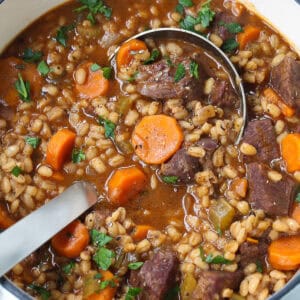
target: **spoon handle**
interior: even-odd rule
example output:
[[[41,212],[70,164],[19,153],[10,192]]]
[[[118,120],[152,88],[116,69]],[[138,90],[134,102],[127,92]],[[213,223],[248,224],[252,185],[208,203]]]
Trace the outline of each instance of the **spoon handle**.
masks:
[[[67,189],[60,195],[19,221],[15,224],[0,234],[0,277],[10,270],[13,266],[25,258],[47,241],[54,235],[89,208],[97,202],[97,195],[96,191],[91,184],[84,182],[77,182]]]

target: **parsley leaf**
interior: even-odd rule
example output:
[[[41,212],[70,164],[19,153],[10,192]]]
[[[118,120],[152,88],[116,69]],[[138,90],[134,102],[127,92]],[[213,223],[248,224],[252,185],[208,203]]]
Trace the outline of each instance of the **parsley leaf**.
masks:
[[[219,24],[221,26],[225,27],[230,33],[235,34],[242,32],[243,30],[242,26],[238,23],[233,22],[229,23],[225,23],[224,21],[220,21]]]
[[[42,57],[43,53],[40,51],[34,51],[30,48],[26,48],[23,53],[22,58],[25,61],[29,63],[39,62]]]
[[[39,72],[42,76],[46,76],[50,71],[50,69],[47,63],[44,60],[39,63],[37,68]]]
[[[11,174],[15,176],[16,177],[17,177],[23,172],[21,168],[17,166],[16,166],[11,170]]]
[[[211,254],[209,254],[206,256],[202,247],[201,245],[199,248],[200,252],[200,256],[202,260],[203,261],[209,264],[225,264],[227,265],[232,263],[233,262],[229,260],[220,255],[214,256]]]
[[[164,182],[168,184],[175,184],[177,183],[179,178],[176,176],[162,176],[162,178],[163,182]]]
[[[239,44],[234,38],[230,38],[226,40],[225,41],[222,46],[223,47],[221,47],[224,52],[229,53],[235,50],[236,50],[236,49],[239,45]]]
[[[112,263],[112,259],[115,257],[115,253],[112,251],[103,247],[100,247],[93,256],[93,259],[100,269],[104,270],[108,270]]]
[[[69,275],[74,268],[75,267],[75,263],[76,262],[72,261],[71,262],[63,266],[62,269],[65,274]]]
[[[263,273],[263,266],[261,262],[262,261],[257,260],[256,262],[257,272],[262,273]]]
[[[89,12],[87,16],[87,18],[92,24],[96,24],[95,15],[99,13],[103,15],[108,19],[110,19],[112,14],[112,9],[105,5],[103,1],[101,0],[77,0],[83,5],[75,10],[75,12],[80,12],[86,10],[90,11]]]
[[[199,23],[205,28],[209,27],[210,23],[211,22],[213,21],[215,14],[215,12],[210,9],[210,4],[211,0],[207,0],[202,6],[200,12],[199,10],[198,19]]]
[[[147,65],[152,63],[156,61],[160,54],[159,50],[157,49],[153,49],[151,52],[151,53],[150,57],[146,60],[144,61],[144,65]]]
[[[48,290],[40,286],[34,284],[30,284],[28,287],[35,291],[40,295],[42,300],[46,300],[50,298],[51,294]]]
[[[100,115],[99,117],[99,124],[103,126],[104,126],[105,132],[105,137],[108,138],[114,138],[114,131],[116,127],[116,125],[112,122],[109,120],[107,120],[103,118]]]
[[[136,270],[140,268],[144,263],[142,262],[132,262],[134,263],[129,263],[128,266],[129,269],[132,270]]]
[[[36,149],[40,143],[41,141],[42,140],[38,137],[31,137],[27,136],[29,137],[25,137],[25,142],[30,145],[32,146],[32,148]]]
[[[94,275],[94,279],[100,279],[104,276],[100,273],[98,273]]]
[[[179,4],[175,7],[175,11],[182,15],[184,12],[184,7],[180,4]]]
[[[176,286],[170,289],[166,292],[166,295],[164,299],[167,300],[172,300],[177,299],[178,295],[178,294],[180,291],[180,289],[178,285],[176,285]]]
[[[137,70],[136,72],[134,72],[132,76],[128,79],[128,83],[129,81],[130,83],[135,81],[137,76],[139,73]]]
[[[100,246],[100,247],[104,246],[112,240],[113,240],[113,238],[95,229],[92,229],[90,233],[92,241],[95,246]]]
[[[103,67],[102,70],[104,78],[109,79],[107,80],[111,79],[113,70],[111,67]]]
[[[199,79],[199,66],[197,62],[193,61],[191,61],[190,66],[190,73],[192,76],[193,77],[197,79]]]
[[[28,81],[24,81],[21,74],[19,72],[18,75],[18,79],[15,83],[15,87],[19,95],[19,96],[23,102],[29,102],[31,101],[30,96],[30,84]]]
[[[57,31],[56,38],[55,38],[57,42],[58,42],[65,47],[67,46],[68,35],[66,34],[70,31],[74,29],[74,25],[72,23],[71,25],[65,26],[61,26]]]
[[[184,7],[192,7],[194,4],[192,0],[179,0],[179,2],[178,0],[179,4],[183,6]]]
[[[295,202],[300,203],[300,192],[298,193],[297,193],[296,197]]]
[[[173,66],[173,62],[171,60],[169,56],[164,56],[164,58],[166,61],[169,67]]]
[[[80,163],[80,162],[85,160],[85,157],[86,159],[84,152],[80,149],[76,149],[75,147],[72,151],[72,162],[75,163]]]
[[[106,281],[102,281],[99,286],[100,290],[102,290],[109,286],[110,287],[116,287],[116,282],[115,284],[114,280],[104,280]]]
[[[134,300],[136,296],[140,294],[142,290],[143,289],[136,287],[129,287],[129,288],[125,297],[125,300]]]
[[[174,78],[174,81],[177,83],[178,82],[185,77],[186,73],[184,65],[181,63],[179,63],[176,70]]]
[[[183,29],[191,31],[195,31],[194,28],[197,23],[197,19],[189,15],[184,18],[184,19],[180,21],[180,27]]]
[[[100,67],[97,63],[93,63],[95,64],[92,64],[90,68],[92,72],[97,72],[95,71],[101,70],[101,65]]]

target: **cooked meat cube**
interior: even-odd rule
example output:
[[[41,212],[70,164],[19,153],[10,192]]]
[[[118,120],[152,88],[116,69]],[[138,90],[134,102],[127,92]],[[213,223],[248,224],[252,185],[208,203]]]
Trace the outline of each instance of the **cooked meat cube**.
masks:
[[[275,91],[280,95],[285,103],[290,106],[296,108],[300,109],[300,61],[297,61],[293,58],[286,56],[281,63],[273,68],[271,72],[270,82]]]
[[[167,291],[174,286],[176,280],[178,268],[179,263],[175,253],[169,249],[165,249],[158,252],[154,254],[153,258],[145,262],[140,271],[132,271],[131,273],[129,282],[133,286],[139,287],[143,289],[143,295],[140,295],[142,299],[156,300],[163,299]]]
[[[263,265],[265,256],[267,253],[268,247],[268,243],[264,240],[260,240],[258,244],[251,243],[247,242],[245,242],[241,245],[239,250],[240,252],[240,264],[243,268],[249,264],[252,263],[261,262]]]
[[[218,148],[218,142],[210,138],[201,138],[197,143],[197,145],[201,146],[206,152],[206,156],[200,159],[200,164],[201,164],[203,169],[213,169],[213,166],[212,159],[214,151]]]
[[[165,59],[159,61],[150,65],[144,65],[139,67],[138,74],[136,79],[138,92],[147,97],[154,99],[160,99],[181,98],[189,100],[199,99],[202,94],[202,79],[193,78],[190,72],[190,67],[191,59],[185,58],[180,60],[179,59],[170,66]],[[185,68],[185,76],[179,82],[175,82],[174,77],[179,63],[183,64]]]
[[[263,119],[261,120],[253,120],[249,122],[246,128],[244,135],[243,142],[250,144],[256,148],[257,154],[253,156],[249,156],[243,155],[243,161],[247,163],[249,162],[256,161],[263,162],[269,164],[273,160],[280,157],[279,148],[276,140],[276,136],[274,128],[270,119]]]
[[[210,101],[212,105],[223,107],[236,107],[238,104],[238,96],[232,86],[228,81],[222,80],[217,80],[214,85],[213,89],[210,95]]]
[[[272,216],[287,216],[289,213],[293,203],[297,185],[292,178],[287,175],[282,174],[282,180],[275,182],[270,180],[268,176],[268,172],[273,170],[266,166],[266,165],[254,162],[247,165],[247,176],[249,184],[249,189],[248,200],[254,209],[262,209],[267,215]]]
[[[235,34],[230,32],[226,26],[224,26],[224,24],[225,22],[225,25],[231,23],[237,23],[237,18],[233,15],[228,12],[219,12],[221,13],[217,13],[214,20],[212,31],[220,37],[221,37],[224,42],[227,39],[236,37],[235,36]]]
[[[177,176],[178,178],[178,182],[187,183],[193,182],[194,180],[194,176],[197,172],[201,170],[201,166],[198,159],[187,154],[186,150],[184,149],[180,149],[172,156],[170,160],[163,164],[162,163],[161,170],[161,174],[165,176]]]
[[[192,298],[194,300],[207,300],[220,299],[223,288],[229,288],[234,290],[238,288],[243,277],[243,272],[239,271],[234,272],[222,271],[204,271],[200,273],[197,285],[193,293]]]

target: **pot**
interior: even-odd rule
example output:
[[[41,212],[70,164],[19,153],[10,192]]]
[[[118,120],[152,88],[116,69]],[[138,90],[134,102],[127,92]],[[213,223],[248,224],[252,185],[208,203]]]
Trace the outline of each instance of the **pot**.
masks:
[[[69,0],[28,0],[24,1],[16,0],[0,0],[0,52],[2,52],[5,48],[14,38],[14,37],[41,15],[61,4]],[[259,15],[277,31],[283,35],[295,51],[300,54],[300,37],[298,30],[300,11],[300,0],[246,0],[239,0],[255,13]],[[284,288],[269,298],[269,300],[294,300],[299,299],[300,291],[300,271],[295,275]],[[33,299],[17,287],[9,280],[5,278],[0,278],[0,300]],[[226,0],[230,2],[235,0]]]

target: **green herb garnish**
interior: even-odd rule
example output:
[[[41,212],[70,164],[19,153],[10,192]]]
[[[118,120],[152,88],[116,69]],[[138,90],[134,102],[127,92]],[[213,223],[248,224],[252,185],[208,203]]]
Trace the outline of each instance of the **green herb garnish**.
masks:
[[[85,160],[86,157],[84,153],[81,149],[77,149],[75,147],[72,151],[72,162],[75,163],[80,163],[80,162]]]
[[[295,202],[300,203],[300,192],[298,193],[297,194],[295,200]]]
[[[21,74],[19,72],[18,75],[18,79],[15,83],[15,87],[18,93],[20,98],[25,102],[29,102],[31,101],[30,96],[30,84],[28,81],[24,81]]]
[[[242,32],[243,30],[242,26],[238,23],[233,22],[231,23],[225,23],[224,21],[220,21],[219,24],[221,26],[225,27],[230,33],[235,34]]]
[[[43,76],[46,76],[50,71],[50,69],[48,65],[45,61],[41,61],[38,65],[37,70],[38,68],[39,73]]]
[[[102,70],[104,78],[109,79],[107,80],[111,79],[113,71],[114,70],[110,67],[103,67]]]
[[[74,268],[75,267],[75,263],[76,262],[72,261],[71,262],[63,266],[62,269],[65,274],[69,275]]]
[[[126,300],[134,300],[136,296],[140,294],[142,290],[141,288],[135,287],[129,287],[129,288],[126,294],[125,299]]]
[[[211,22],[213,21],[215,14],[215,12],[211,10],[210,5],[211,0],[208,0],[202,5],[201,9],[198,14],[198,21],[201,25],[201,26],[205,28],[209,27],[210,23]]]
[[[263,273],[263,266],[261,262],[262,261],[257,260],[256,263],[257,272],[262,273]]]
[[[58,42],[65,47],[67,46],[68,34],[68,32],[74,29],[74,25],[72,23],[71,25],[65,26],[61,26],[57,31],[56,38],[55,38],[57,42]]]
[[[94,275],[94,279],[101,279],[103,277],[101,273],[98,273]]]
[[[116,126],[114,123],[109,120],[105,119],[100,116],[99,117],[99,124],[103,126],[104,126],[105,133],[105,137],[108,138],[114,138],[114,133]]]
[[[184,65],[181,63],[179,63],[176,70],[174,78],[174,81],[177,83],[178,82],[185,77],[186,73]]]
[[[29,137],[25,137],[25,142],[30,145],[32,146],[32,148],[36,149],[39,145],[41,141],[42,140],[38,137],[31,137],[27,136]]]
[[[46,289],[40,286],[34,284],[30,284],[28,287],[33,290],[40,295],[42,300],[47,300],[49,299],[51,295],[50,291],[49,291]]]
[[[192,76],[193,77],[197,79],[199,79],[199,66],[197,62],[193,61],[191,61],[190,66],[190,73]]]
[[[147,65],[152,63],[155,62],[158,58],[160,54],[159,50],[157,49],[153,49],[151,52],[151,53],[150,57],[146,60],[144,61],[144,65]]]
[[[211,254],[205,255],[204,250],[201,245],[199,248],[200,252],[200,256],[202,260],[203,261],[209,264],[225,264],[227,265],[232,263],[233,262],[229,260],[220,255],[214,256]]]
[[[100,290],[102,290],[109,286],[110,287],[116,287],[116,282],[115,284],[114,280],[104,280],[106,281],[102,281],[99,286]]]
[[[134,263],[129,263],[128,266],[128,268],[132,270],[136,270],[140,268],[144,263],[142,262],[132,262]]]
[[[175,9],[176,11],[177,12],[181,14],[183,14],[185,6],[186,7],[192,7],[194,4],[192,0],[181,0],[177,1],[179,2]]]
[[[109,243],[109,242],[113,240],[113,238],[95,229],[92,229],[90,233],[92,241],[95,246],[102,247]]]
[[[164,182],[168,184],[176,184],[178,182],[179,178],[176,176],[162,176],[163,183]]]
[[[112,251],[103,247],[99,247],[96,252],[93,256],[93,259],[100,269],[104,270],[108,270],[112,263],[112,259],[115,257],[115,253]]]
[[[21,168],[17,166],[16,166],[11,170],[11,174],[15,176],[16,177],[17,177],[23,172]]]
[[[164,56],[164,58],[166,61],[169,67],[173,66],[173,62],[171,60],[169,56]]]
[[[178,285],[175,286],[167,291],[164,300],[172,300],[177,299],[178,295],[180,291],[180,289]]]
[[[29,63],[39,62],[42,57],[43,53],[40,51],[34,51],[30,48],[26,48],[23,53],[22,58],[25,61]]]
[[[224,52],[229,53],[235,50],[236,50],[236,49],[239,45],[239,43],[234,39],[236,38],[230,38],[226,40],[225,41],[222,46],[223,47],[221,47]]]
[[[132,76],[128,79],[128,83],[129,81],[130,83],[135,81],[137,76],[139,73],[137,70],[136,72],[134,72]]]
[[[101,65],[100,67],[97,63],[93,63],[90,68],[92,72],[97,72],[95,71],[101,70]]]

